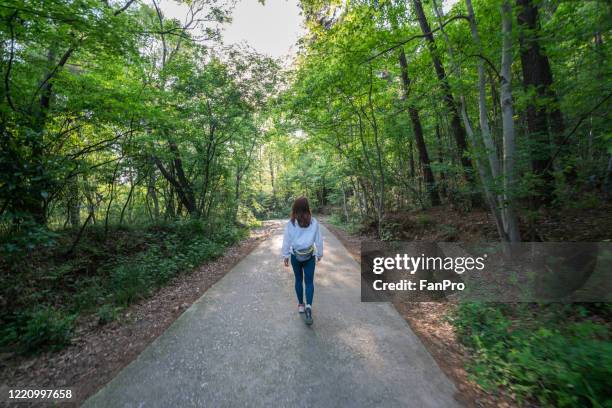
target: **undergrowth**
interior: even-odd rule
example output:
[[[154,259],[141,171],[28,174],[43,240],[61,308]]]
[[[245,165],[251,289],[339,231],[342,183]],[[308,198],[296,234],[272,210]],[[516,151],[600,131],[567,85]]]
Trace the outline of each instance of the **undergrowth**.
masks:
[[[347,223],[345,219],[342,215],[338,214],[333,214],[328,218],[328,222],[333,225],[344,230],[350,234],[355,234],[360,232],[364,228],[360,222],[352,221]]]
[[[565,407],[612,407],[612,396],[608,381],[612,376],[612,346],[608,321],[611,309],[609,304],[592,305],[588,308],[581,305],[562,305],[558,304],[540,305],[527,304],[515,305],[465,303],[458,306],[451,320],[457,331],[459,340],[471,350],[472,358],[467,368],[472,378],[486,390],[501,388],[521,402],[532,401],[544,406]]]
[[[102,325],[115,320],[122,310],[131,304],[149,296],[179,274],[190,271],[202,263],[220,256],[226,248],[245,236],[246,229],[233,226],[212,225],[196,220],[147,225],[138,227],[112,226],[108,229],[95,225],[87,229],[73,253],[65,255],[75,238],[76,231],[66,231],[53,234],[51,239],[43,239],[26,252],[13,250],[20,241],[7,239],[0,243],[1,292],[2,310],[0,317],[0,348],[4,351],[14,351],[25,354],[60,349],[70,343],[77,318],[94,318]]]

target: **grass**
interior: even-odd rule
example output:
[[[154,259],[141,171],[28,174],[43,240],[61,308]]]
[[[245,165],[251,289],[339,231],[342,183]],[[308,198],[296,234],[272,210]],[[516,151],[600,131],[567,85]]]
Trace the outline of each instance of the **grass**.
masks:
[[[212,225],[196,220],[133,227],[113,226],[106,232],[103,227],[94,226],[88,229],[73,254],[66,256],[66,250],[73,242],[75,231],[65,231],[54,234],[52,238],[20,251],[14,249],[20,242],[0,242],[1,259],[1,297],[12,300],[0,314],[0,348],[5,351],[15,351],[25,354],[60,349],[70,343],[76,319],[80,317],[94,318],[102,325],[113,321],[124,308],[151,295],[179,274],[189,272],[202,263],[220,256],[226,248],[244,237],[247,229],[233,226]]]

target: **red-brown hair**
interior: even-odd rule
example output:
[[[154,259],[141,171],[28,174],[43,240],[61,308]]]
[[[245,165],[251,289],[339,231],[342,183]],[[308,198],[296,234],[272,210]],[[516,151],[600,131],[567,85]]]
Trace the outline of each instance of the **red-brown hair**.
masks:
[[[294,226],[297,219],[299,227],[305,228],[309,226],[311,222],[311,213],[308,202],[307,198],[302,196],[296,199],[292,205],[291,218],[291,222]]]

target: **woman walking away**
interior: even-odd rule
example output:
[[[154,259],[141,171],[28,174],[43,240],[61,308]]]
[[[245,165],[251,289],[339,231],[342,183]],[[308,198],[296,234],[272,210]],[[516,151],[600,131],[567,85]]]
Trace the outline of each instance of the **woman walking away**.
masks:
[[[288,267],[290,259],[295,276],[295,287],[298,303],[298,313],[305,313],[305,321],[308,325],[312,324],[312,304],[314,289],[315,258],[318,263],[323,255],[323,245],[318,222],[311,214],[308,201],[304,196],[295,200],[292,207],[291,217],[285,227],[282,251],[285,266]],[[306,304],[304,304],[304,283],[306,295]]]

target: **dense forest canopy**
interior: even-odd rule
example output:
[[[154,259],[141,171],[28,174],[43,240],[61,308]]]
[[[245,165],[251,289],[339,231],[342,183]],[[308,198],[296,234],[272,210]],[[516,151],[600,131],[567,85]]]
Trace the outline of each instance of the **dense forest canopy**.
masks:
[[[266,111],[267,100],[274,95],[279,77],[278,63],[245,47],[222,47],[219,41],[219,26],[230,18],[231,4],[213,1],[190,3],[184,22],[166,18],[156,2],[146,4],[130,1],[125,4],[90,1],[43,2],[3,2],[2,8],[2,99],[0,124],[2,133],[0,210],[3,226],[8,230],[27,228],[33,224],[52,228],[79,227],[85,223],[132,222],[182,216],[235,218],[246,175],[264,137],[263,124],[268,118]]]
[[[308,32],[292,73],[291,91],[285,94],[287,121],[308,134],[308,143],[300,156],[317,154],[321,161],[316,184],[304,182],[324,205],[331,199],[347,216],[370,217],[381,227],[386,212],[448,204],[467,210],[476,206],[488,207],[497,223],[500,239],[521,240],[517,218],[536,213],[544,207],[562,207],[584,199],[596,201],[609,198],[611,169],[609,111],[610,102],[609,59],[610,4],[606,2],[540,1],[464,1],[452,2],[411,0],[407,1],[302,1]],[[304,174],[302,164],[289,164],[288,173]]]
[[[517,218],[546,206],[565,205],[575,200],[609,198],[610,185],[609,70],[610,3],[603,1],[364,1],[301,1],[307,32],[289,69],[282,69],[283,64],[247,48],[222,46],[219,29],[231,16],[232,2],[207,0],[187,3],[185,21],[167,18],[157,2],[106,2],[94,1],[4,2],[0,10],[2,21],[1,155],[0,212],[5,233],[40,228],[79,228],[88,223],[138,223],[189,216],[235,221],[240,210],[241,217],[283,215],[291,198],[305,192],[319,205],[341,206],[346,217],[371,218],[381,226],[386,212],[448,203],[458,208],[487,207],[492,211],[501,239],[520,240]]]

